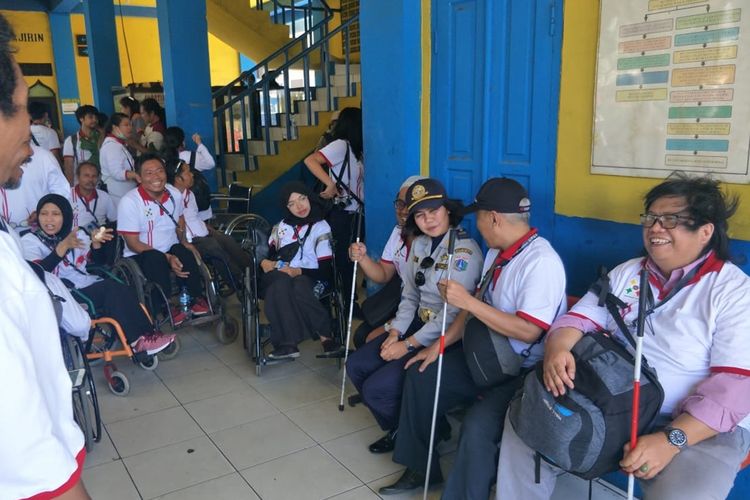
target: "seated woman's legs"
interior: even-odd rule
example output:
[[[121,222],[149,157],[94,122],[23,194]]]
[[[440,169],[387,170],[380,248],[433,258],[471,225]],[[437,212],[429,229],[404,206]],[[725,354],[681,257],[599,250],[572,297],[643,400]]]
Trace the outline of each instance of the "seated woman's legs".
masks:
[[[309,277],[302,275],[292,279],[293,295],[293,305],[299,312],[304,322],[308,326],[311,333],[319,337],[324,342],[332,339],[332,327],[330,313],[313,293],[313,289],[314,283]]]
[[[264,311],[270,323],[271,329],[271,341],[275,349],[270,358],[294,358],[300,356],[296,345],[307,336],[308,328],[297,307],[294,307],[294,289],[293,278],[284,273],[274,270],[261,276],[261,295],[264,300]]]

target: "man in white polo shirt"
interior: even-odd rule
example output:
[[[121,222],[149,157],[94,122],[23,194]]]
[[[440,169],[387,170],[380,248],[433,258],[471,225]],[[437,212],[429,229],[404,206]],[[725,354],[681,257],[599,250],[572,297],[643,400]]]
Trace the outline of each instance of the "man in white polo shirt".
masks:
[[[88,231],[95,228],[115,222],[117,218],[117,209],[112,199],[108,193],[97,188],[99,177],[98,167],[90,162],[81,162],[76,169],[76,174],[78,182],[71,190],[70,199],[73,210],[73,227],[79,227]]]
[[[76,118],[80,125],[80,130],[68,137],[64,140],[63,147],[63,171],[70,184],[74,185],[74,173],[78,164],[84,161],[90,161],[99,166],[99,151],[101,134],[97,128],[98,124],[97,117],[98,112],[97,108],[91,105],[82,105],[77,108],[75,112]]]
[[[142,180],[140,185],[123,196],[118,206],[118,232],[125,240],[124,256],[134,258],[140,266],[146,278],[158,284],[169,298],[171,294],[171,271],[177,275],[179,287],[185,286],[193,301],[190,309],[193,315],[203,315],[210,312],[204,294],[200,270],[196,259],[197,251],[186,239],[183,212],[182,195],[177,189],[167,184],[167,177],[163,160],[156,153],[145,153],[138,158],[135,167]],[[187,317],[184,311],[171,310],[175,324],[183,322]]]
[[[63,360],[57,322],[48,291],[23,259],[17,237],[10,234],[6,223],[0,220],[0,323],[3,327],[0,340],[0,402],[0,495],[4,498],[63,498],[69,500],[83,500],[89,498],[80,480],[85,454],[83,435],[73,419],[71,391],[72,384]],[[0,185],[6,186],[11,177],[20,177],[20,166],[31,154],[27,103],[28,89],[20,70],[12,55],[10,44],[16,37],[6,19],[0,14],[0,155]]]
[[[481,187],[474,203],[466,208],[467,213],[477,211],[477,227],[490,249],[484,261],[483,278],[478,289],[481,296],[472,296],[459,283],[450,281],[445,284],[447,302],[462,309],[446,333],[446,346],[438,410],[443,425],[438,430],[438,437],[447,438],[449,429],[444,416],[446,411],[459,404],[470,405],[463,423],[454,465],[444,491],[444,498],[487,499],[496,474],[498,447],[507,406],[524,378],[520,375],[488,387],[480,387],[473,377],[466,360],[466,353],[461,343],[469,314],[489,330],[489,335],[500,336],[524,368],[532,366],[542,357],[542,336],[559,313],[564,312],[566,279],[562,262],[550,244],[529,226],[531,204],[525,189],[516,181],[506,178],[492,178]],[[436,377],[439,342],[422,351],[409,361],[393,460],[408,467],[398,482],[380,489],[380,494],[394,494],[423,486],[426,472]],[[442,478],[438,455],[435,450],[432,462],[431,483],[438,483]]]

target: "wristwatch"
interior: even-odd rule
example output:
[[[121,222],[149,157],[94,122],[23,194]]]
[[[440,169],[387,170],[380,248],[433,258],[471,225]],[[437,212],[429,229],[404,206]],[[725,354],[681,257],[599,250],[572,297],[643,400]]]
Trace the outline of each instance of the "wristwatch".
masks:
[[[664,431],[670,444],[677,447],[677,448],[681,449],[687,445],[687,437],[684,431],[678,428],[672,427],[665,427]]]
[[[407,348],[407,352],[412,352],[416,350],[417,348],[408,340],[410,339],[405,339],[404,341]]]

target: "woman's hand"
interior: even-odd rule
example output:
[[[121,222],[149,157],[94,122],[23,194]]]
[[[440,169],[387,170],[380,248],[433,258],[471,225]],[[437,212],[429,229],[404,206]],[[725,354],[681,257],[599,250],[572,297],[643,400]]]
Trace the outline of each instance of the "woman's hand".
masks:
[[[302,274],[302,270],[300,268],[285,266],[281,268],[280,267],[279,271],[288,275],[291,277],[296,277],[301,275]]]
[[[367,256],[367,249],[364,243],[359,242],[355,242],[350,245],[349,251],[349,256],[350,260],[354,262],[358,262]]]
[[[102,226],[92,234],[91,242],[92,248],[97,249],[101,248],[102,244],[106,242],[111,241],[114,237],[113,233],[113,229]]]
[[[543,378],[546,389],[556,397],[565,394],[567,387],[573,390],[574,386],[573,381],[575,377],[575,361],[572,354],[568,349],[547,344],[543,365]]]
[[[396,360],[401,358],[408,353],[408,349],[405,341],[398,341],[388,345],[385,349],[381,349],[381,358],[386,361]]]
[[[400,333],[398,330],[392,329],[391,329],[388,336],[381,346],[381,352],[389,346],[394,343],[398,342]]]
[[[276,261],[274,261],[267,259],[263,259],[260,264],[261,268],[264,272],[264,273],[268,273],[274,270],[276,266]]]
[[[78,227],[75,227],[63,240],[58,243],[55,250],[58,256],[62,258],[69,251],[76,248],[81,248],[85,247],[85,243],[77,237]]]
[[[415,356],[408,360],[404,368],[407,369],[413,364],[422,361],[418,369],[420,373],[425,371],[428,366],[438,359],[440,348],[440,341],[438,340],[431,345],[419,351]]]
[[[633,473],[637,478],[646,480],[651,479],[664,469],[679,452],[681,450],[668,442],[665,432],[657,432],[651,434],[640,436],[634,449],[630,451],[630,443],[626,443],[624,447],[624,456],[620,464],[623,470],[627,473]]]
[[[177,256],[170,254],[165,254],[172,270],[179,278],[186,278],[190,275],[188,271],[183,271],[183,265]]]
[[[324,199],[329,199],[333,198],[338,194],[338,190],[335,183],[332,181],[326,184],[326,188],[320,193],[320,197]]]

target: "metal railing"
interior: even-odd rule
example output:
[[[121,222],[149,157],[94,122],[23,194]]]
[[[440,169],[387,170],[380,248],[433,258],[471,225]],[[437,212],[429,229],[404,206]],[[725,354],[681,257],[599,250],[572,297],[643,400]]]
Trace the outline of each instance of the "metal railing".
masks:
[[[317,90],[326,89],[326,110],[333,110],[333,96],[330,71],[331,56],[329,47],[331,38],[343,33],[343,62],[345,69],[347,94],[351,93],[351,58],[349,34],[351,28],[358,20],[358,16],[352,17],[333,30],[328,28],[334,12],[326,7],[326,17],[309,30],[297,37],[213,94],[215,106],[214,113],[217,135],[217,153],[223,182],[226,186],[226,154],[242,154],[244,171],[257,169],[255,160],[251,169],[251,156],[248,150],[248,139],[264,139],[266,155],[271,152],[272,143],[270,130],[272,126],[283,126],[283,137],[290,140],[294,133],[294,124],[292,120],[294,101],[304,101],[308,103],[306,107],[306,124],[313,124],[313,114],[311,102],[317,95]],[[292,88],[290,72],[302,66],[302,87]],[[279,124],[277,114],[283,106],[283,123]],[[320,67],[312,68],[317,55]],[[314,86],[309,78],[312,70],[315,78]],[[272,110],[272,101],[276,102],[276,110]],[[278,0],[264,2],[278,4]],[[302,98],[293,100],[293,94]],[[258,5],[265,3],[259,0]]]

